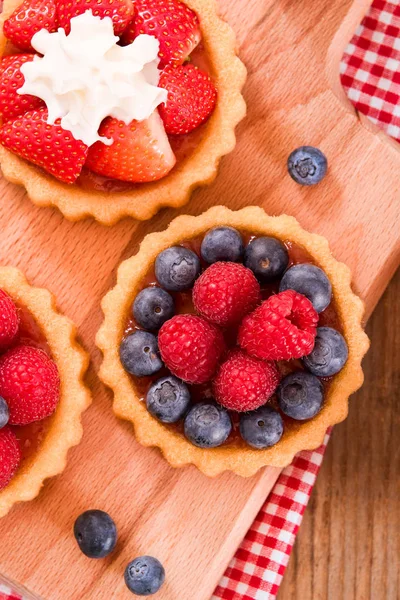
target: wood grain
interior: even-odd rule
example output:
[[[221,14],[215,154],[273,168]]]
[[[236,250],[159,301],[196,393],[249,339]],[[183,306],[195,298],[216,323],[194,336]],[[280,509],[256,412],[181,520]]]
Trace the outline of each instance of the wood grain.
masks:
[[[400,399],[398,391],[400,384],[400,272],[398,272],[369,322],[367,330],[372,342],[371,349],[364,362],[366,380],[363,388],[353,397],[348,420],[341,426],[335,428],[307,510],[278,596],[278,600],[335,600],[343,598],[347,600],[397,600],[400,596],[399,560],[400,556],[400,449],[398,438],[400,427]]]
[[[158,556],[167,566],[167,583],[158,596],[159,600],[207,600],[276,478],[278,470],[266,469],[252,479],[244,480],[228,474],[211,481],[192,468],[173,471],[155,450],[143,449],[135,443],[130,426],[113,418],[110,395],[95,378],[100,356],[94,347],[94,336],[101,320],[100,299],[114,282],[116,265],[135,251],[146,232],[163,229],[176,213],[168,209],[147,224],[125,220],[109,230],[89,220],[71,225],[54,210],[34,208],[21,190],[0,180],[2,234],[0,238],[0,254],[4,262],[22,268],[35,285],[47,286],[57,295],[60,308],[78,324],[84,346],[92,353],[93,365],[88,378],[96,401],[84,417],[85,436],[81,445],[70,453],[69,465],[62,477],[48,482],[38,500],[17,508],[0,523],[0,571],[49,600],[105,600],[130,598],[122,580],[123,567],[132,557],[145,552]],[[245,91],[249,109],[248,117],[239,128],[237,150],[223,161],[218,179],[211,187],[197,191],[185,211],[196,215],[217,202],[235,208],[257,203],[273,214],[285,212],[295,215],[304,227],[322,234],[329,238],[336,257],[348,263],[354,273],[354,285],[371,311],[398,263],[399,173],[400,159],[397,149],[374,131],[365,128],[338,96],[339,56],[370,2],[362,0],[351,6],[351,0],[311,2],[307,0],[250,0],[245,5],[237,0],[228,0],[220,8],[237,33],[240,53],[250,72]],[[90,507],[104,508],[115,517],[121,533],[117,552],[106,561],[89,561],[78,553],[70,531],[77,514]],[[286,159],[291,150],[302,143],[319,146],[328,156],[330,167],[326,180],[312,190],[298,187],[286,174]]]

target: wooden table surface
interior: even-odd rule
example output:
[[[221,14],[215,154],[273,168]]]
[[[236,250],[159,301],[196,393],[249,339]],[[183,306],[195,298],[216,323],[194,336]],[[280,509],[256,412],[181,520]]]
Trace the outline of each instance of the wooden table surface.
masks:
[[[371,348],[364,362],[365,383],[362,389],[352,398],[348,420],[334,430],[281,587],[278,600],[398,600],[400,596],[400,446],[400,270],[392,281],[370,320],[367,329],[371,342]]]

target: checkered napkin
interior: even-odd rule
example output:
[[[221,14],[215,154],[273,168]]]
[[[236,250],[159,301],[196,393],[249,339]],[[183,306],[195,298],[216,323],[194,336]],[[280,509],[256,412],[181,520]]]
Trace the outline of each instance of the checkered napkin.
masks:
[[[369,12],[357,30],[345,53],[341,65],[341,80],[349,98],[359,112],[366,115],[390,136],[400,141],[400,0],[374,0]]]
[[[282,473],[275,486],[231,562],[213,595],[211,600],[273,600],[277,594],[300,524],[317,476],[329,438],[329,431],[322,446],[316,451],[300,453]],[[388,134],[400,141],[400,0],[374,0],[369,12],[357,30],[345,53],[341,65],[342,83],[357,110],[366,115]],[[0,600],[22,600],[22,596],[0,583]]]
[[[24,600],[18,595],[14,595],[13,591],[7,586],[3,585],[0,585],[0,600]]]

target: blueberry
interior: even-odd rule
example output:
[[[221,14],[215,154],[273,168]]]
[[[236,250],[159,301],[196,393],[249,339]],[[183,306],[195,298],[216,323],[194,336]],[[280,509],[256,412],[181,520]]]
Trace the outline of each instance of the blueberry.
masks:
[[[263,449],[274,445],[281,439],[283,432],[283,421],[281,415],[272,407],[265,405],[254,411],[246,413],[242,413],[240,417],[240,433],[243,439],[251,446],[257,449]]]
[[[139,596],[149,596],[154,594],[159,591],[165,580],[165,571],[160,561],[153,557],[149,556],[141,556],[130,562],[126,567],[124,576],[126,585],[131,592]]]
[[[328,377],[334,375],[340,371],[346,363],[348,356],[348,348],[345,339],[339,332],[332,328],[328,327],[318,327],[314,348],[311,354],[303,358],[303,365],[314,375],[320,377]]]
[[[9,420],[9,409],[7,404],[5,400],[0,396],[0,429],[1,429],[7,425]]]
[[[332,296],[332,287],[330,282],[323,270],[316,266],[308,263],[304,263],[293,266],[287,270],[281,281],[279,291],[281,292],[290,289],[294,290],[308,298],[311,302],[318,313],[322,312],[330,304]]]
[[[290,374],[283,379],[280,384],[277,391],[279,406],[283,413],[292,418],[298,420],[304,420],[312,418],[320,411],[323,403],[323,387],[318,378],[311,374],[303,371],[298,371]]]
[[[145,329],[152,330],[156,330],[160,328],[164,322],[170,319],[175,313],[174,301],[169,293],[159,287],[147,287],[138,294],[134,302],[132,310],[134,318],[139,325]]]
[[[88,510],[80,515],[76,520],[74,526],[74,535],[81,551],[90,558],[103,558],[110,554],[115,548],[117,540],[117,531],[116,526],[113,520],[107,513],[100,510]]]
[[[125,370],[131,374],[139,377],[152,375],[159,371],[163,365],[160,357],[157,339],[152,333],[139,330],[128,336],[121,342],[120,349],[120,360]]]
[[[235,228],[224,226],[211,229],[205,236],[201,245],[201,255],[204,261],[210,264],[220,261],[225,261],[238,262],[242,260],[244,249],[242,238],[239,232]]]
[[[271,237],[259,237],[251,241],[245,249],[244,264],[247,268],[251,269],[259,281],[265,283],[272,281],[282,276],[288,265],[289,261],[289,257],[286,247],[278,240]]]
[[[184,424],[184,432],[187,439],[193,444],[201,448],[211,448],[219,446],[225,442],[231,432],[232,426],[231,420],[227,411],[222,407],[213,402],[201,402],[194,405],[187,414]]]
[[[176,422],[182,418],[188,410],[190,403],[190,393],[188,387],[179,379],[173,376],[166,376],[159,379],[152,384],[147,394],[146,401],[148,411],[156,418],[163,423],[172,423]]]
[[[170,291],[182,291],[192,287],[196,278],[200,275],[201,267],[199,257],[192,250],[179,246],[174,246],[165,250],[158,255],[155,262],[155,273],[157,280],[161,286]]]
[[[287,163],[289,173],[293,180],[299,184],[307,186],[315,185],[321,181],[326,174],[328,165],[326,156],[317,148],[310,146],[301,146],[293,151],[289,156]]]

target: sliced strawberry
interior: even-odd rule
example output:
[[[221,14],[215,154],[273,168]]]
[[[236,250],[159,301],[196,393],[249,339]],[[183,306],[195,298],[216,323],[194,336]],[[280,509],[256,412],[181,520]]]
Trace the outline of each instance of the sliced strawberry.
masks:
[[[167,102],[159,107],[160,115],[164,123],[165,129],[168,134],[186,134],[194,130],[210,116],[215,106],[217,95],[215,87],[208,74],[190,63],[176,67],[166,67],[160,75],[159,87],[165,88],[168,92]]]
[[[93,16],[99,16],[102,18],[109,17],[112,19],[114,27],[114,33],[118,36],[122,34],[132,20],[134,11],[132,0],[56,0],[57,6],[57,11],[59,26],[63,28],[67,35],[70,31],[70,22],[72,18],[82,14],[88,10],[92,10]]]
[[[114,139],[114,144],[109,146],[97,141],[89,150],[86,166],[98,174],[120,180],[132,182],[144,182],[155,181],[165,176],[173,167],[176,161],[175,157],[171,148],[160,117],[156,111],[146,120],[141,122],[133,121],[127,126],[124,122],[113,118],[107,118],[102,124],[99,130],[99,135]]]
[[[25,63],[33,60],[34,54],[21,54],[8,56],[2,59],[0,63],[0,112],[3,122],[17,117],[29,111],[46,106],[40,98],[30,95],[21,95],[16,92],[23,86],[25,79],[20,70],[21,66]]]
[[[199,20],[195,12],[178,0],[134,0],[134,18],[122,37],[124,43],[129,44],[140,34],[148,34],[156,37],[160,43],[160,49],[159,54],[161,67],[170,64],[182,64],[201,40]]]
[[[54,0],[25,0],[12,14],[4,23],[3,31],[5,36],[15,45],[21,49],[30,51],[34,50],[31,44],[32,37],[43,28],[51,32],[57,31],[56,5]]]
[[[75,140],[70,132],[63,129],[60,125],[60,119],[53,125],[47,124],[48,111],[45,109],[31,111],[12,121],[8,122],[0,128],[0,143],[14,153],[41,167],[61,181],[71,184],[75,182],[81,171],[87,156],[87,147],[83,142]]]

